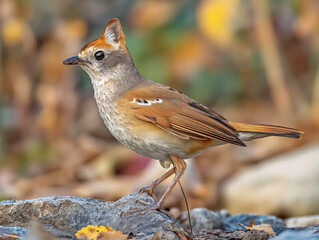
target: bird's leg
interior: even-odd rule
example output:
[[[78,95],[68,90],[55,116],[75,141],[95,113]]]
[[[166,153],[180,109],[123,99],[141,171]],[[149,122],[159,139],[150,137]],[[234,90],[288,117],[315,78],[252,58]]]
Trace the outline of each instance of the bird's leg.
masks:
[[[159,201],[156,202],[150,206],[143,208],[139,209],[135,209],[131,211],[123,212],[120,214],[128,214],[132,213],[141,212],[141,214],[145,214],[147,212],[151,210],[160,210],[164,203],[167,198],[175,186],[176,184],[183,174],[186,168],[186,164],[184,160],[176,156],[172,155],[170,155],[171,159],[173,163],[175,172],[175,176],[171,183]],[[168,174],[170,172],[169,170]]]
[[[170,155],[170,157],[173,163],[175,172],[175,176],[170,185],[165,192],[159,201],[157,201],[153,207],[153,209],[160,209],[163,205],[165,201],[166,200],[173,189],[178,181],[184,173],[185,170],[187,165],[183,159],[173,155]]]
[[[154,193],[154,188],[162,182],[169,177],[175,172],[175,168],[173,168],[171,169],[163,175],[145,187],[141,188],[139,192],[142,193],[146,192],[147,193],[156,201],[156,199]]]

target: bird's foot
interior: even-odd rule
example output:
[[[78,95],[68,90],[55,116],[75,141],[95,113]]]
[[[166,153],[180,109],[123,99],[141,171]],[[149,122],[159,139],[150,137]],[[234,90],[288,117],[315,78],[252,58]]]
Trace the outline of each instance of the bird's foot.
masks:
[[[149,185],[140,189],[139,192],[139,193],[143,194],[141,193],[148,193],[156,202],[157,200],[154,193],[154,189],[156,185],[152,184]]]

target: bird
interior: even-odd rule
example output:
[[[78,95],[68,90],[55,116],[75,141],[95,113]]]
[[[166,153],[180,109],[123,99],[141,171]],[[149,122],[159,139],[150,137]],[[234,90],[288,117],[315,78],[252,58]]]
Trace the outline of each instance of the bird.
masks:
[[[140,190],[140,192],[146,192],[154,198],[155,202],[139,210],[160,210],[172,190],[183,174],[186,168],[186,160],[201,154],[205,149],[228,143],[244,147],[246,141],[272,136],[299,138],[303,132],[292,128],[262,124],[248,124],[229,121],[218,113],[194,100],[173,88],[153,81],[141,75],[135,66],[126,44],[126,39],[119,20],[115,18],[109,21],[101,37],[85,45],[78,54],[63,61],[64,65],[79,65],[89,76],[93,86],[95,99],[102,119],[112,135],[121,143],[128,148],[140,154],[159,161],[162,167],[166,168],[173,167],[162,176]],[[166,179],[175,174],[174,178],[160,199],[156,200],[153,189]]]

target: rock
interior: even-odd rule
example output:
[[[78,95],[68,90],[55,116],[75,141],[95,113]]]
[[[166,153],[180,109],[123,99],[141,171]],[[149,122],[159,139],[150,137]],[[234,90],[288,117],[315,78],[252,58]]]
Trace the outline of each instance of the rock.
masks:
[[[284,154],[262,163],[238,174],[226,182],[222,190],[224,202],[224,206],[232,213],[248,212],[262,214],[279,214],[287,216],[295,216],[315,214],[319,212],[319,178],[319,144],[304,147],[289,153]]]
[[[286,219],[285,222],[288,228],[297,227],[305,227],[309,226],[318,225],[319,223],[319,215],[313,215],[313,216],[295,217]]]
[[[175,240],[176,238],[176,234],[172,233],[173,232],[169,233],[165,231],[161,230],[156,232],[155,232],[152,238],[149,239],[154,240],[163,240],[161,239],[170,240]]]
[[[310,226],[303,228],[303,230],[307,230],[309,232],[313,234],[319,234],[319,223],[318,225]]]
[[[289,230],[282,233],[278,236],[274,238],[271,239],[274,240],[319,240],[319,236],[318,234],[314,235],[306,231],[302,231],[298,232],[291,230]]]
[[[139,240],[161,240],[194,239],[207,239],[260,240],[265,240],[269,238],[271,233],[269,229],[274,230],[279,240],[286,239],[294,239],[289,237],[293,233],[299,233],[307,239],[318,239],[319,233],[319,225],[303,227],[288,228],[283,220],[274,216],[250,214],[240,214],[232,216],[225,210],[214,212],[207,209],[195,209],[191,210],[191,215],[193,226],[195,230],[193,235],[189,236],[184,229],[179,226],[184,225],[187,230],[188,225],[186,212],[182,213],[182,217],[178,218],[179,222],[172,218],[158,211],[151,211],[144,214],[140,212],[121,215],[122,211],[127,211],[133,208],[146,207],[137,201],[143,201],[150,205],[155,201],[146,194],[142,194],[134,193],[114,202],[106,202],[99,200],[75,197],[51,197],[20,201],[6,201],[0,202],[0,238],[4,238],[10,234],[14,234],[21,237],[25,240],[50,240],[57,239],[62,240],[75,239],[75,233],[82,228],[88,225],[110,225],[113,229],[123,231],[125,234],[134,237]],[[269,224],[272,226],[267,225],[267,229],[262,226],[258,228],[253,228],[249,227],[246,229],[239,224],[249,226],[251,220],[257,225],[262,224]]]
[[[201,209],[194,209],[190,211],[194,233],[193,238],[197,239],[268,239],[270,236],[266,232],[254,230],[250,231],[245,231],[245,227],[242,225],[249,226],[251,221],[256,225],[264,224],[262,225],[270,224],[276,235],[280,235],[289,231],[313,234],[319,234],[319,225],[304,227],[300,227],[288,228],[285,221],[274,216],[268,215],[246,214],[231,215],[227,210],[221,210],[216,212],[206,209],[199,208]],[[177,220],[186,230],[190,227],[187,219],[187,212],[183,212]],[[306,216],[301,219],[308,219],[314,216]],[[314,235],[314,240],[318,236]]]
[[[112,202],[106,202],[99,200],[75,197],[50,197],[31,200],[19,201],[6,201],[0,202],[0,210],[2,213],[0,220],[0,225],[5,226],[11,226],[28,227],[33,219],[47,226],[47,229],[58,237],[71,239],[78,230],[88,225],[108,225],[115,229],[120,230],[127,234],[133,233],[134,236],[140,239],[151,239],[154,233],[161,230],[165,232],[187,234],[174,221],[166,215],[158,211],[150,211],[143,215],[139,213],[126,214],[121,216],[121,212],[130,210],[132,208],[139,208],[146,207],[137,201],[146,201],[149,205],[155,202],[149,195],[135,193],[124,197],[118,201]]]
[[[194,239],[198,239],[221,240],[228,240],[226,239],[233,240],[266,240],[270,237],[269,236],[266,232],[262,231],[253,230],[251,231],[239,231],[227,232],[220,230],[213,230],[209,231],[203,231],[195,233]]]
[[[204,208],[198,208],[196,209],[190,210],[190,216],[193,229],[194,230],[206,229],[205,230],[221,229],[223,224],[220,217],[217,213]],[[183,228],[188,230],[189,231],[190,231],[187,211],[183,212],[177,220],[183,227]]]
[[[223,224],[224,230],[229,231],[242,230],[245,228],[240,225],[241,224],[248,226],[249,226],[251,221],[253,221],[255,225],[264,224],[270,224],[273,228],[275,233],[277,234],[281,232],[283,228],[287,228],[283,220],[274,216],[267,215],[247,214],[239,214],[237,215],[231,216],[225,219],[224,218]]]

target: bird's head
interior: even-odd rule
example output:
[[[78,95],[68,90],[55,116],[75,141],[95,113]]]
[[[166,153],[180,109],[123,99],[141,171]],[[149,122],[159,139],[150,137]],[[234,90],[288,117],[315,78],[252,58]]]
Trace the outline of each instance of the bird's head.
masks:
[[[131,61],[131,58],[127,48],[126,47],[126,43],[125,36],[122,29],[119,19],[113,19],[109,21],[109,22],[104,32],[101,37],[87,44],[83,47],[78,55],[74,56],[63,61],[63,64],[68,65],[78,65],[82,67],[89,75],[93,81],[96,79],[100,79],[108,75],[120,64],[124,64],[128,61]]]

